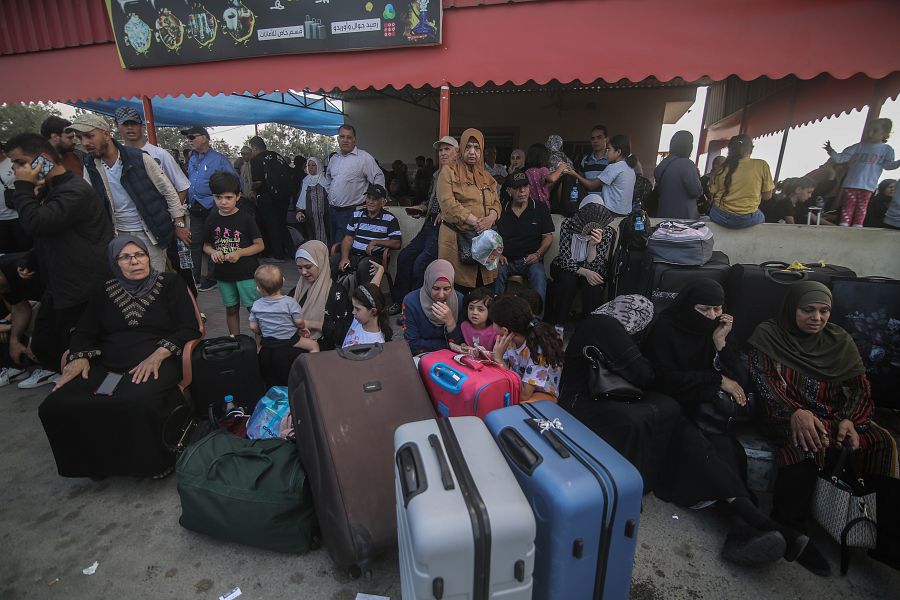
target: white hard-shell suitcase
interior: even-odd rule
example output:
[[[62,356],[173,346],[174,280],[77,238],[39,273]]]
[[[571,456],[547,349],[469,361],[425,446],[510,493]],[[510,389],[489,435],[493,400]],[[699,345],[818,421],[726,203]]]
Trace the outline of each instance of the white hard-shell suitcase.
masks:
[[[532,576],[535,554],[535,520],[531,509],[515,478],[483,421],[476,417],[455,417],[409,423],[399,427],[394,435],[398,533],[402,596],[403,600],[445,598],[483,600],[501,597],[505,600],[527,600],[532,598]]]

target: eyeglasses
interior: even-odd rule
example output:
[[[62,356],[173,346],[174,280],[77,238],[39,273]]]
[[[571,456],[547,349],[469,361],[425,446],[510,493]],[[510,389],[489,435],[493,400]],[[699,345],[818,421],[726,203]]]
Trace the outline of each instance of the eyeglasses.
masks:
[[[193,140],[199,137],[203,137],[202,134],[191,134],[187,136],[187,139],[192,141]]]
[[[128,264],[132,262],[132,261],[136,261],[140,262],[148,258],[148,254],[144,252],[137,252],[133,254],[121,254],[116,257],[117,263]]]

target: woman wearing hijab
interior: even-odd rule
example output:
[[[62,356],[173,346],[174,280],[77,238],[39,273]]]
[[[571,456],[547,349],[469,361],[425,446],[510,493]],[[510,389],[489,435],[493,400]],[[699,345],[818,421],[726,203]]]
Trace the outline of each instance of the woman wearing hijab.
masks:
[[[310,333],[310,337],[318,342],[322,351],[331,350],[340,347],[349,329],[352,319],[352,306],[349,294],[344,286],[332,279],[327,245],[318,240],[312,240],[300,245],[295,254],[295,262],[300,274],[300,279],[296,287],[291,293],[302,309],[302,316]]]
[[[643,349],[656,374],[654,388],[675,398],[681,406],[683,417],[673,433],[666,464],[655,491],[657,497],[683,507],[702,508],[720,500],[743,522],[740,529],[728,535],[723,551],[725,559],[744,564],[771,562],[783,557],[788,561],[796,560],[808,542],[807,537],[790,528],[776,523],[760,512],[746,482],[746,456],[740,443],[729,433],[716,434],[701,430],[697,425],[700,405],[715,400],[721,390],[740,406],[747,402],[744,390],[746,375],[738,350],[725,342],[734,322],[730,315],[723,313],[724,289],[711,279],[696,279],[683,288],[672,306],[663,311],[652,328]]]
[[[450,341],[460,344],[464,343],[460,325],[461,320],[459,311],[463,298],[462,294],[454,289],[454,268],[449,261],[437,259],[426,268],[423,287],[408,293],[403,299],[402,320],[404,335],[413,355],[444,349],[448,349]]]
[[[60,476],[102,478],[113,475],[162,477],[171,473],[175,456],[163,446],[163,426],[168,415],[185,400],[177,386],[182,374],[180,357],[185,343],[200,336],[195,310],[183,280],[176,273],[159,273],[151,268],[147,246],[142,240],[121,234],[108,245],[109,266],[114,275],[90,300],[72,335],[67,363],[57,384],[39,408],[39,415],[51,446]],[[123,374],[121,379],[109,395],[95,393],[109,374]]]
[[[887,504],[881,496],[898,487],[898,461],[896,444],[891,434],[872,421],[874,407],[862,360],[851,336],[839,326],[828,322],[832,303],[832,294],[826,286],[817,282],[800,282],[792,285],[785,299],[778,318],[762,322],[749,339],[751,375],[757,384],[764,411],[776,442],[778,471],[774,492],[772,517],[777,521],[802,530],[808,517],[817,471],[826,465],[826,451],[848,443],[856,452],[858,471],[879,494],[878,507],[893,506],[893,510],[878,511],[879,526],[883,525],[882,518],[896,520],[896,501]],[[815,547],[809,545],[799,562],[814,573],[826,576],[830,571],[828,564]]]
[[[458,158],[439,171],[436,186],[443,219],[439,235],[439,257],[451,264],[455,273],[457,289],[466,293],[474,288],[492,284],[496,276],[497,270],[489,270],[481,264],[465,265],[460,264],[457,242],[457,231],[480,233],[493,227],[500,214],[500,203],[495,179],[485,170],[483,161],[484,137],[480,131],[471,128],[464,131],[460,139],[461,147]]]
[[[580,289],[582,296],[582,306],[585,312],[592,311],[603,303],[605,280],[610,245],[615,238],[615,230],[608,226],[616,216],[600,203],[586,202],[576,214],[564,221],[560,227],[559,253],[551,262],[551,274],[554,284],[551,290],[551,308],[546,316],[547,322],[555,324],[565,324],[574,299]]]
[[[296,205],[297,210],[296,214],[298,222],[305,224],[305,232],[307,238],[321,241],[328,246],[330,241],[328,234],[330,230],[330,222],[328,210],[329,205],[326,191],[324,185],[325,181],[320,161],[315,157],[310,157],[306,164],[306,177],[304,177]]]
[[[653,366],[642,354],[632,338],[650,324],[653,314],[653,304],[642,295],[622,295],[601,306],[580,324],[573,335],[566,350],[560,386],[559,404],[584,423],[633,464],[642,474],[645,494],[653,490],[669,446],[669,440],[681,414],[679,406],[672,398],[647,390],[640,400],[592,397],[589,388],[591,365],[583,353],[586,346],[595,346],[606,358],[611,369],[638,388],[648,390],[654,378]]]
[[[659,195],[659,205],[652,214],[662,218],[699,219],[698,200],[703,192],[698,169],[690,158],[693,148],[693,137],[690,132],[682,130],[675,133],[670,142],[669,155],[656,166],[653,174]]]

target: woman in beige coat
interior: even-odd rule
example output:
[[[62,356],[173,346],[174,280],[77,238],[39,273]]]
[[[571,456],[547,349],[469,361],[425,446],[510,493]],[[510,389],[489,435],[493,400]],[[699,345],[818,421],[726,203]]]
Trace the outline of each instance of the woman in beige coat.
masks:
[[[458,159],[440,170],[437,180],[437,197],[441,207],[443,223],[439,233],[439,258],[449,261],[453,266],[456,276],[456,288],[463,292],[484,285],[490,285],[496,277],[496,270],[492,271],[481,265],[460,265],[457,244],[457,233],[453,228],[480,233],[493,227],[499,217],[500,203],[494,178],[485,171],[483,158],[484,136],[480,131],[471,128],[464,131],[460,139],[461,148]]]

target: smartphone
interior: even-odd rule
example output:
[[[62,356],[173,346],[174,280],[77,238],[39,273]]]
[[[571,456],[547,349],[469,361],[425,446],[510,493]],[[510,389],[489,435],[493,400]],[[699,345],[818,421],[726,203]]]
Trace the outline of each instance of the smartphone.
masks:
[[[94,393],[95,395],[102,396],[111,396],[114,392],[118,384],[123,377],[123,374],[110,372],[103,381]]]
[[[39,169],[39,172],[37,177],[38,181],[44,180],[46,176],[54,167],[54,163],[48,160],[42,156],[38,156],[31,164],[31,167]]]

